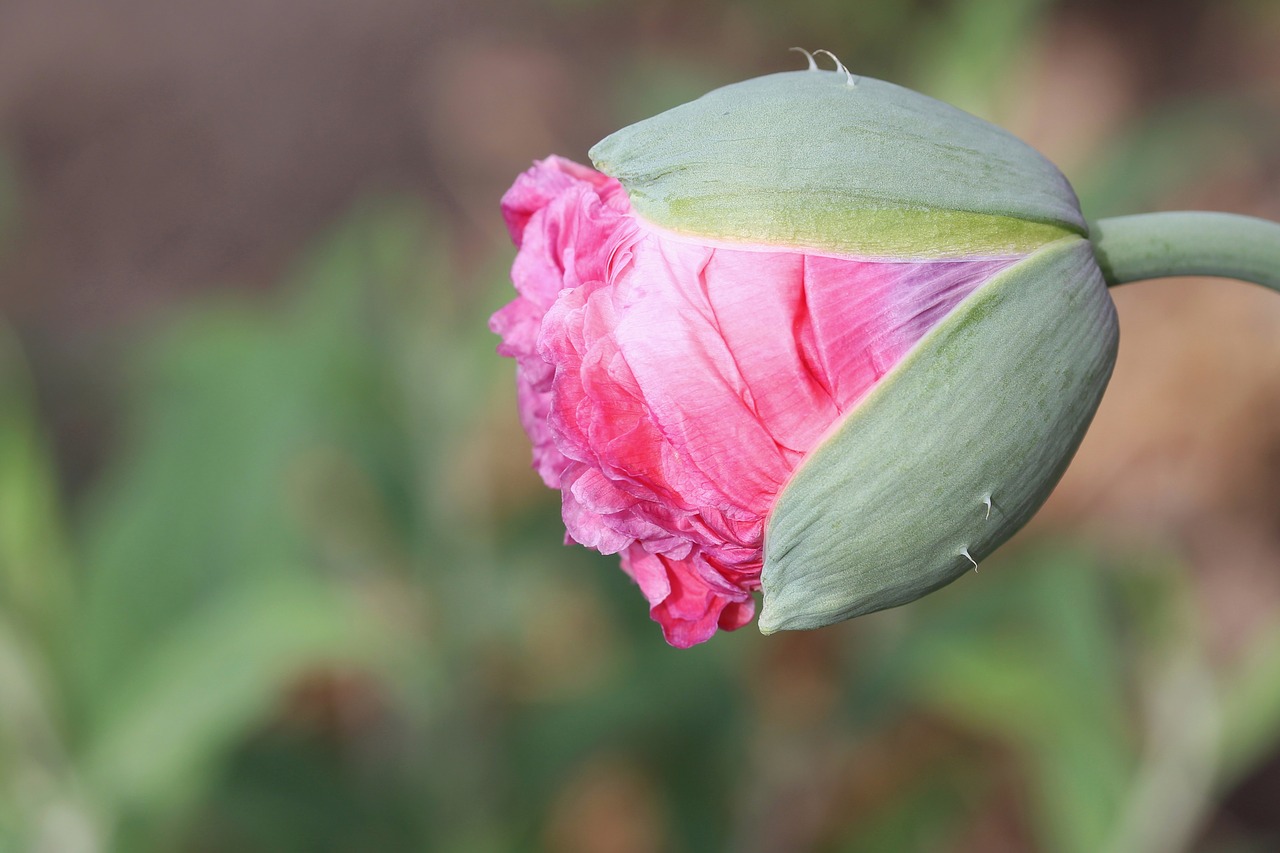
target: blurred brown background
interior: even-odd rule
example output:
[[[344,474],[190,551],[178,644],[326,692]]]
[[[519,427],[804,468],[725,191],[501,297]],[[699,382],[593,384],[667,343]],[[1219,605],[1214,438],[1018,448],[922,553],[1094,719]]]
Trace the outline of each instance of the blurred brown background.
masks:
[[[1083,549],[1077,573],[1122,586],[1096,616],[1123,654],[1103,649],[1122,722],[1111,746],[1081,746],[1012,684],[999,640],[974,640],[972,695],[955,694],[946,674],[884,676],[903,651],[911,626],[938,621],[939,649],[977,629],[943,603],[812,634],[775,638],[722,635],[694,666],[660,649],[639,597],[607,561],[560,553],[555,504],[530,473],[510,394],[510,366],[488,359],[484,316],[507,298],[501,272],[512,256],[496,212],[500,193],[532,159],[554,152],[579,160],[604,133],[735,79],[798,66],[790,45],[831,48],[857,73],[892,79],[966,108],[1025,137],[1064,169],[1091,217],[1158,209],[1217,208],[1280,220],[1280,5],[1266,0],[1081,3],[990,0],[781,4],[758,2],[338,0],[0,0],[0,188],[0,318],[11,327],[35,432],[46,445],[72,581],[93,597],[97,542],[140,525],[127,503],[147,491],[147,448],[161,443],[165,388],[204,381],[185,367],[186,318],[232,303],[265,343],[300,292],[298,263],[368,210],[409,209],[412,295],[377,296],[359,262],[331,261],[341,289],[375,293],[373,316],[330,363],[305,355],[280,386],[369,357],[369,372],[421,390],[367,407],[358,382],[338,396],[369,421],[369,452],[301,464],[306,500],[339,495],[317,522],[378,516],[352,535],[377,581],[408,602],[404,646],[439,658],[429,689],[377,662],[333,664],[327,651],[263,680],[263,702],[200,752],[200,780],[181,801],[95,795],[94,752],[93,667],[54,643],[33,657],[46,663],[67,770],[50,796],[10,753],[8,784],[40,808],[0,811],[2,849],[1093,850],[1280,850],[1280,632],[1280,297],[1249,285],[1193,280],[1135,284],[1117,290],[1123,342],[1114,381],[1078,458],[1043,514],[958,604],[1009,584],[1006,612],[1031,612],[1013,578]],[[293,775],[271,776],[266,755],[400,805],[342,811],[343,794],[284,796]],[[686,690],[711,671],[725,683],[691,730],[635,722],[672,716],[664,690]],[[234,335],[207,366],[233,386],[259,370]],[[164,460],[209,452],[261,463],[252,425],[242,448],[199,438]],[[493,800],[417,824],[407,814],[447,812],[454,783]],[[462,567],[488,560],[485,580],[439,581],[432,554]],[[1118,767],[1105,785],[1070,764],[1098,748]],[[352,830],[315,837],[288,829],[328,810]],[[658,684],[628,717],[613,677]],[[85,832],[67,835],[40,815],[65,800]],[[135,594],[120,594],[94,620],[132,622]],[[204,481],[181,472],[155,507],[186,499]],[[492,536],[492,547],[432,539],[460,516],[471,539]],[[454,460],[416,484],[396,478],[424,457]],[[337,730],[337,759],[321,737],[290,752],[276,741]],[[304,524],[299,554],[338,547]],[[525,603],[492,607],[492,588],[514,586]],[[417,305],[417,326],[383,322],[403,304]],[[1251,736],[1223,747],[1214,734],[1238,722]],[[1177,599],[1176,618],[1146,613],[1151,599]],[[1048,651],[1025,665],[1051,679],[1058,661]],[[435,762],[447,741],[489,745]],[[1143,634],[1144,619],[1197,627]],[[220,497],[190,513],[215,526]],[[379,757],[389,750],[410,767],[388,775]],[[463,389],[435,376],[465,362]],[[139,532],[137,554],[168,553]],[[256,416],[235,402],[211,418]],[[206,553],[203,538],[171,553]],[[22,486],[10,506],[36,505]],[[941,774],[945,793],[919,793]],[[462,629],[439,613],[467,612]],[[430,702],[401,701],[420,687]]]

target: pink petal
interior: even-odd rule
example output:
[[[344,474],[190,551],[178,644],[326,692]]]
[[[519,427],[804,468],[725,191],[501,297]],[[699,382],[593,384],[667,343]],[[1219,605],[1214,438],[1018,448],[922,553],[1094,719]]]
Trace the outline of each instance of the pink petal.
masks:
[[[662,628],[666,642],[678,648],[687,648],[707,640],[720,628],[733,630],[749,622],[754,613],[754,600],[744,592],[731,599],[711,589],[684,565],[633,547],[623,554],[623,568],[635,579],[651,605],[651,616]]]
[[[1015,261],[1008,259],[964,261],[959,262],[873,263],[821,256],[805,256],[805,298],[810,325],[812,353],[841,411],[847,411],[873,387],[929,330],[984,281]]]
[[[501,199],[501,210],[511,236],[518,249],[522,246],[523,236],[532,215],[547,206],[566,191],[574,190],[584,183],[596,188],[603,188],[617,182],[597,171],[560,157],[553,155],[544,160],[536,162],[533,168],[521,174]]]
[[[759,588],[764,526],[777,495],[804,456],[945,314],[1013,259],[890,263],[808,254],[783,248],[715,246],[662,231],[637,219],[616,180],[553,156],[522,175],[503,199],[503,214],[519,249],[512,273],[518,297],[492,317],[490,326],[504,338],[499,351],[516,359],[521,420],[534,445],[534,465],[546,483],[563,491],[563,517],[570,540],[621,557],[623,567],[638,583],[670,644],[685,647],[747,623],[755,612],[751,592]]]
[[[763,515],[799,458],[789,459],[762,423],[755,399],[721,330],[709,298],[705,273],[716,250],[681,242],[665,241],[650,233],[635,244],[632,263],[613,281],[612,296],[619,316],[612,334],[641,391],[655,426],[665,439],[664,448],[630,447],[637,456],[667,450],[657,462],[663,486],[681,497],[687,507],[712,506],[724,512]],[[645,458],[645,467],[652,469],[656,461]]]

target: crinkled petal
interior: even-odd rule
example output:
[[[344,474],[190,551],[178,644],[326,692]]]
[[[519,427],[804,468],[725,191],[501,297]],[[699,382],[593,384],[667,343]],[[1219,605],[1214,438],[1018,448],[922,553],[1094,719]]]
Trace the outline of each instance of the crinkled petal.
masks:
[[[622,558],[623,568],[635,579],[651,605],[651,617],[661,626],[666,642],[678,648],[686,648],[708,640],[718,628],[732,630],[748,623],[754,614],[754,601],[748,593],[739,593],[731,597],[710,587],[685,564],[633,547],[624,553]]]
[[[522,248],[524,234],[533,215],[546,207],[566,192],[575,191],[583,184],[598,189],[603,189],[617,183],[598,171],[558,156],[552,155],[520,175],[501,199],[501,208],[503,217],[516,248]]]

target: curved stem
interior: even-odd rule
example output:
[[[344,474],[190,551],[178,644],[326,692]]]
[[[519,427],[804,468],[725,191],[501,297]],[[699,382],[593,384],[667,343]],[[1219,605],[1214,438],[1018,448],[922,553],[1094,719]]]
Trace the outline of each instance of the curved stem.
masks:
[[[1216,276],[1240,279],[1280,290],[1280,224],[1259,218],[1213,212],[1187,211],[1143,214],[1102,219],[1090,223],[1090,235],[1098,261],[1108,285],[1112,286],[1145,279],[1175,276]]]

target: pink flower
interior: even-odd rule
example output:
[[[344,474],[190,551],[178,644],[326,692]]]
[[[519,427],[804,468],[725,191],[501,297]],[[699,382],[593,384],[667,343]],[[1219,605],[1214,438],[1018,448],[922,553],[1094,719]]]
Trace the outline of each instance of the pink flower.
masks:
[[[1053,164],[1001,129],[907,89],[811,64],[809,69],[738,82],[612,134],[590,150],[598,171],[552,157],[522,175],[503,199],[503,212],[518,251],[512,274],[519,297],[492,317],[503,354],[517,358],[520,414],[534,447],[534,465],[548,486],[561,490],[568,540],[621,557],[671,644],[685,647],[749,622],[761,592],[760,630],[811,628],[909,602],[964,575],[1031,518],[1060,477],[1094,413],[1115,361],[1116,317],[1073,190]]]
[[[979,286],[1021,259],[1016,255],[937,260],[881,260],[782,246],[724,242],[667,231],[638,216],[619,182],[587,167],[551,156],[520,176],[502,200],[503,214],[518,251],[511,275],[519,296],[492,317],[490,328],[504,338],[498,352],[515,358],[521,421],[533,444],[534,467],[549,487],[561,490],[567,539],[621,558],[623,569],[637,582],[668,642],[682,648],[707,640],[718,628],[733,630],[751,621],[761,580],[765,527],[779,494],[801,462],[923,337]]]

